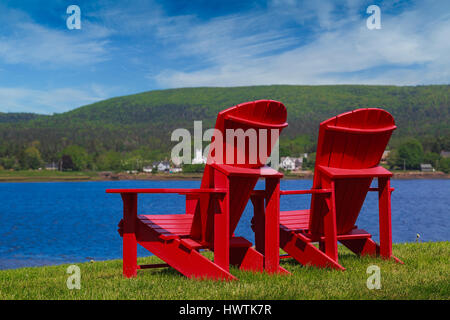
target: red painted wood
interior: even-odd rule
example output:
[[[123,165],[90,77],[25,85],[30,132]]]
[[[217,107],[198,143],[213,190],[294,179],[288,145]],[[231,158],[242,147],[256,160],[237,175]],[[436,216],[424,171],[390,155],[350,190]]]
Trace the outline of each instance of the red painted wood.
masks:
[[[230,247],[230,264],[237,267],[242,270],[254,271],[259,272],[264,272],[264,255],[254,249],[250,247]]]
[[[321,170],[322,174],[316,174],[314,178],[313,189],[323,188],[323,173],[334,178],[349,177],[359,178],[368,177],[364,180],[339,182],[336,198],[337,233],[343,233],[348,232],[356,220],[373,177],[382,175],[382,169],[373,169],[379,162],[392,132],[395,128],[395,124],[391,115],[382,109],[367,108],[345,113],[321,123],[319,131],[319,139],[317,152],[320,156],[316,158],[316,169]],[[324,198],[313,194],[311,208],[321,213],[316,215],[310,215],[310,229],[312,233],[323,234],[323,222],[322,217],[325,213],[326,204]],[[370,169],[376,172],[371,176],[371,172],[354,172],[355,169]]]
[[[194,240],[189,238],[184,238],[186,239],[181,239],[180,242],[183,245],[188,248],[197,250],[200,249],[204,249],[208,247]]]
[[[187,194],[204,194],[202,193],[211,194],[225,194],[228,190],[217,188],[212,188],[190,189],[176,188],[172,189],[162,188],[149,189],[107,189],[105,193],[117,193],[124,194],[129,193],[133,194],[144,193],[142,194],[148,193],[152,194],[153,193],[166,193]]]
[[[236,280],[236,278],[227,271],[205,257],[197,251],[182,244],[180,239],[174,239],[170,241],[165,241],[161,240],[157,233],[143,223],[138,222],[137,229],[137,239],[139,244],[145,248],[187,277],[192,278],[205,278],[217,280]]]
[[[108,189],[107,193],[120,193],[124,200],[124,219],[119,225],[119,233],[124,237],[124,276],[135,276],[138,268],[136,261],[136,248],[137,242],[187,277],[222,279],[236,279],[229,272],[229,264],[238,264],[241,269],[271,272],[288,273],[279,266],[279,179],[284,175],[272,169],[264,166],[277,139],[270,134],[257,134],[256,143],[251,145],[248,138],[243,146],[227,144],[226,129],[245,130],[275,130],[279,134],[286,125],[286,108],[280,102],[269,100],[260,100],[235,106],[219,113],[215,128],[222,133],[223,145],[223,159],[214,157],[217,150],[211,149],[203,176],[200,189]],[[251,243],[244,239],[232,235],[254,190],[255,186],[259,178],[266,178],[266,189],[259,192],[265,199],[260,212],[264,221],[257,233],[260,239],[258,247],[263,246],[263,253],[251,248]],[[158,193],[174,193],[186,196],[185,214],[152,215],[146,214],[137,215],[137,193],[153,194]],[[197,251],[201,249],[209,249],[214,251],[214,262],[207,259]],[[249,153],[250,147],[255,145],[259,156],[256,163],[251,163]],[[234,162],[226,163],[227,156],[234,153]],[[239,155],[244,155],[244,163],[235,163]],[[215,135],[213,139],[219,139],[221,135]]]
[[[341,133],[363,134],[386,133],[389,133],[397,128],[395,125],[390,126],[381,128],[371,129],[362,129],[347,127],[338,126],[328,125],[327,130],[333,131]]]
[[[260,136],[258,135],[257,149],[259,153],[259,146],[263,143],[267,145],[267,157],[263,157],[258,159],[257,163],[252,164],[247,161],[241,164],[236,163],[237,154],[246,154],[245,160],[249,160],[249,142],[245,146],[241,151],[236,145],[227,145],[226,140],[226,129],[232,129],[236,130],[241,129],[245,131],[249,129],[265,129],[269,130],[274,129],[281,131],[287,125],[286,121],[287,115],[286,109],[282,103],[270,100],[260,100],[258,101],[243,103],[220,112],[217,118],[215,128],[222,133],[223,143],[223,158],[220,163],[231,165],[235,167],[254,168],[260,168],[264,165],[276,141],[271,141],[269,133],[266,141],[259,141]],[[233,153],[234,163],[227,163],[227,153]]]
[[[333,190],[330,197],[327,202],[327,205],[329,209],[323,220],[324,230],[325,254],[332,259],[337,263],[338,261],[337,235],[336,211],[335,192],[335,184],[334,180],[328,181],[325,180],[325,187]]]
[[[230,196],[227,194],[214,213],[214,262],[219,266],[225,270],[229,272],[230,256],[230,240],[231,236],[230,227]],[[214,176],[216,185],[222,187],[229,188],[229,181],[224,174],[216,171]]]
[[[137,212],[137,194],[133,193],[131,194],[123,194],[122,197],[124,207],[123,212],[123,275],[128,278],[137,276],[137,247],[136,234]]]
[[[378,165],[392,133],[396,127],[392,116],[382,109],[368,108],[345,113],[320,123],[313,188],[310,192],[303,190],[280,191],[281,195],[312,193],[311,209],[280,212],[280,247],[302,264],[310,264],[323,267],[327,265],[333,268],[344,269],[338,264],[337,243],[339,241],[357,254],[372,254],[402,262],[392,254],[391,213],[391,194],[393,190],[390,186],[389,179],[393,174]],[[355,223],[368,191],[379,191],[380,246],[371,239],[371,235],[364,230],[356,228]],[[370,188],[373,178],[378,178],[379,188]],[[311,242],[319,242],[319,249],[312,245]]]
[[[197,202],[199,198],[197,195],[187,194],[186,197],[186,201],[185,210],[186,214],[191,214],[191,215],[195,213]]]
[[[391,221],[391,194],[389,190],[390,188],[390,180],[387,178],[382,178],[378,180],[379,194],[379,220],[380,242],[380,255],[385,258],[390,258],[392,255],[392,244]]]
[[[346,169],[334,168],[330,167],[318,166],[318,169],[323,173],[330,178],[336,179],[343,178],[362,178],[385,177],[391,177],[392,173],[386,169],[380,166],[370,168],[362,169]]]
[[[323,268],[328,267],[340,270],[345,270],[345,268],[340,265],[334,260],[314,246],[309,240],[308,238],[300,233],[296,233],[294,234],[288,230],[280,228],[280,245],[282,249],[299,262],[304,265],[311,265]]]
[[[275,177],[282,178],[284,175],[270,167],[264,166],[260,168],[254,169],[256,168],[246,168],[236,167],[228,165],[224,165],[212,164],[211,167],[222,172],[223,173],[228,176],[251,177]]]
[[[265,219],[265,227],[264,231],[265,237],[264,264],[264,269],[269,273],[273,273],[278,272],[279,262],[279,225],[280,197],[279,193],[280,189],[279,179],[275,178],[266,178],[266,190],[267,196],[266,196]]]

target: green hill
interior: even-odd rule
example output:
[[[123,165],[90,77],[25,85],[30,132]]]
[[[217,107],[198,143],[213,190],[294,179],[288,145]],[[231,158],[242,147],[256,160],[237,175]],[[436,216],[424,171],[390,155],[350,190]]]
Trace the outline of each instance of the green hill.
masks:
[[[93,160],[108,152],[114,152],[121,155],[140,153],[153,160],[163,157],[168,157],[173,144],[170,140],[170,134],[174,129],[183,127],[192,130],[194,120],[203,120],[204,130],[213,126],[217,114],[220,110],[242,102],[260,99],[271,99],[283,102],[287,106],[289,127],[282,133],[281,154],[293,154],[314,151],[319,123],[328,118],[349,110],[366,107],[380,107],[392,113],[398,126],[390,145],[394,146],[407,137],[413,137],[421,141],[425,149],[432,149],[436,152],[449,147],[450,125],[450,85],[419,86],[411,87],[354,85],[322,86],[273,85],[267,86],[216,88],[188,88],[152,91],[109,99],[60,114],[49,116],[26,114],[8,114],[0,113],[0,157],[18,157],[23,150],[32,144],[39,149],[42,159],[47,162],[58,159],[60,151],[70,145],[82,146]]]
[[[44,116],[40,115],[31,113],[1,113],[0,111],[0,123],[13,123],[26,121],[36,119]]]

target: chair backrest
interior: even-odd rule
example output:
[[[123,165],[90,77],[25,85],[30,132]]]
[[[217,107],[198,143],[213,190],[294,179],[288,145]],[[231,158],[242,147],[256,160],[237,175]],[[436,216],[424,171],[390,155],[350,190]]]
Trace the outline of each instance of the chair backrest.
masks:
[[[247,102],[227,109],[219,113],[216,122],[215,129],[221,133],[219,137],[214,136],[213,140],[222,139],[222,155],[218,155],[216,150],[210,150],[214,153],[209,155],[209,163],[213,162],[225,164],[238,167],[257,168],[264,166],[277,139],[272,139],[271,131],[275,131],[278,135],[283,128],[287,126],[286,120],[287,116],[286,108],[281,102],[270,100],[258,100],[260,101]],[[228,137],[226,133],[231,133]]]
[[[320,124],[315,166],[316,166],[313,184],[313,188],[322,188],[326,182],[317,169],[318,166],[347,169],[356,169],[371,168],[378,165],[393,131],[396,127],[392,115],[385,110],[374,108],[356,110],[339,115],[325,121]],[[356,179],[342,179],[335,181],[335,194],[336,212],[337,234],[343,234],[349,232],[354,226],[373,178],[360,178]],[[323,216],[328,210],[324,196],[317,194],[312,196],[309,228],[311,233],[317,235],[323,235]]]
[[[270,100],[258,100],[237,105],[220,112],[217,118],[215,127],[216,131],[212,139],[216,147],[210,149],[201,184],[201,188],[215,188],[216,184],[212,164],[223,164],[236,167],[257,169],[264,166],[273,148],[282,129],[287,126],[286,120],[287,116],[286,108],[281,102]],[[233,193],[230,199],[230,233],[233,233],[257,182],[259,178],[251,177],[236,177],[229,188],[240,191]],[[212,213],[215,209],[210,207],[212,203],[208,195],[204,195],[197,203],[191,230],[191,237],[200,239],[205,242],[211,242],[213,237],[213,221],[214,217]],[[273,137],[272,132],[277,133]],[[220,139],[221,143],[217,143]]]

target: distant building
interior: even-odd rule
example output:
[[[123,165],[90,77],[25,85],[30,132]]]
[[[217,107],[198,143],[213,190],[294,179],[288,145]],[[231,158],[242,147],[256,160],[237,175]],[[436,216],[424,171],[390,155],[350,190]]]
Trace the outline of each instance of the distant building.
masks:
[[[303,161],[304,157],[300,157],[300,158],[295,159],[295,170],[301,170],[303,165]]]
[[[152,169],[155,169],[160,172],[168,172],[170,168],[170,162],[168,161],[157,161],[152,163]],[[147,171],[143,170],[145,172],[152,172],[150,171],[152,170],[148,171],[149,170],[150,167],[148,165],[146,168]]]
[[[302,170],[303,160],[304,157],[295,158],[293,157],[282,157],[280,163],[280,167],[285,170],[291,171],[296,170]]]
[[[420,168],[422,172],[434,172],[435,170],[432,166],[431,164],[420,164]]]
[[[442,156],[440,157],[446,158],[450,158],[450,152],[448,151],[441,151],[440,155]]]
[[[153,167],[151,166],[144,166],[143,168],[143,172],[147,173],[151,173],[153,169]]]
[[[282,157],[281,159],[280,166],[282,169],[290,171],[295,170],[295,159],[290,157]]]
[[[45,170],[58,170],[58,165],[54,162],[50,163],[45,165]]]
[[[170,165],[169,161],[161,161],[157,166],[157,170],[162,172],[169,171],[170,167]]]
[[[182,168],[178,167],[173,167],[175,168],[170,168],[170,173],[177,173],[182,172]]]

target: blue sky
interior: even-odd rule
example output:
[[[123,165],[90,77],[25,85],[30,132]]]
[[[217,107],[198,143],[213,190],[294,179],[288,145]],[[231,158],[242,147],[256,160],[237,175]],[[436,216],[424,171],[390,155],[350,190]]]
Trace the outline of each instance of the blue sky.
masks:
[[[195,1],[98,1],[90,0],[10,1],[0,0],[0,112],[16,112],[59,113],[107,98],[157,89],[204,86],[230,86],[276,84],[384,84],[403,85],[446,84],[450,83],[450,1],[369,1],[361,0],[325,1],[278,0],[256,1]],[[81,10],[81,30],[69,30],[66,25],[68,5],[78,5]],[[381,29],[369,30],[366,25],[368,5],[377,4],[381,10]]]

